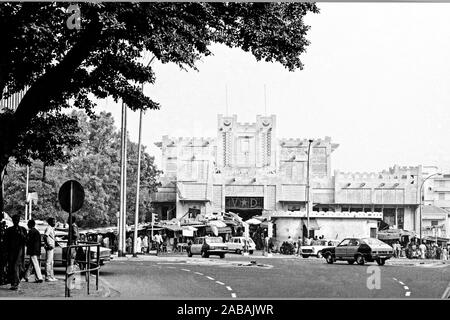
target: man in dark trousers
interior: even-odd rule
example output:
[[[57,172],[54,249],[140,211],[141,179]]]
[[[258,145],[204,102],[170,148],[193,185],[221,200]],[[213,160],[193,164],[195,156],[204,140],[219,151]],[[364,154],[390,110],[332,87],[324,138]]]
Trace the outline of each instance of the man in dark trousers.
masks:
[[[36,277],[36,281],[35,282],[39,283],[43,283],[43,277],[41,271],[39,260],[41,253],[41,236],[39,231],[35,227],[35,222],[32,218],[27,224],[29,229],[27,237],[27,253],[30,257],[30,261],[25,274],[24,279],[28,282],[29,277],[33,271]]]
[[[17,290],[20,282],[21,274],[23,271],[24,267],[25,247],[27,234],[27,230],[23,227],[19,226],[20,218],[20,214],[17,214],[12,217],[13,226],[8,228],[5,233],[6,247],[8,258],[8,277],[11,284],[11,290]]]
[[[4,285],[8,283],[7,276],[6,265],[7,267],[7,250],[5,244],[6,223],[5,221],[0,221],[0,285]]]

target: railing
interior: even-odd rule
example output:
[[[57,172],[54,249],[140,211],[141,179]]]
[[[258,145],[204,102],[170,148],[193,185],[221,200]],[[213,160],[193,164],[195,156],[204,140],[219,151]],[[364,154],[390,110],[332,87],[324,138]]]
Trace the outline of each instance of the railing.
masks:
[[[65,297],[70,297],[69,281],[72,281],[72,277],[78,274],[85,273],[87,285],[87,294],[90,295],[90,275],[92,271],[96,271],[96,290],[98,291],[99,276],[100,266],[100,243],[85,243],[81,244],[67,246],[66,255],[66,264],[65,287]],[[96,262],[96,267],[91,268],[91,247],[97,247]],[[85,256],[85,260],[80,260],[77,250],[79,248],[86,248],[83,253]],[[79,266],[84,264],[84,268],[80,268],[80,270],[74,270],[75,263],[78,263]]]

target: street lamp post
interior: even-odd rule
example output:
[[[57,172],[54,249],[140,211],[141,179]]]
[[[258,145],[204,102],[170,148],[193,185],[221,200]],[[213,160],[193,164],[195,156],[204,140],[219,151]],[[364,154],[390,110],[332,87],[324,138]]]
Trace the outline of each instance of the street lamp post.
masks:
[[[436,173],[429,176],[423,180],[420,188],[420,192],[419,207],[419,229],[420,227],[419,234],[421,236],[419,236],[421,243],[422,241],[422,208],[423,192],[423,188],[425,181],[434,176],[441,175],[441,173]]]
[[[310,198],[310,155],[311,145],[313,141],[314,140],[310,139],[308,141],[309,145],[308,143],[307,163],[307,209],[307,237],[309,238],[310,231],[309,229],[309,225],[310,205],[311,203]]]
[[[137,176],[136,197],[135,219],[134,234],[134,236],[133,257],[137,257],[137,250],[136,252],[137,246],[138,229],[139,215],[139,210],[140,176],[141,153],[141,143],[142,123],[143,111],[144,110],[140,109],[139,124],[138,148]],[[150,60],[147,65],[147,68],[152,63],[155,57],[154,55]],[[144,92],[144,83],[142,83],[141,88],[143,94]]]

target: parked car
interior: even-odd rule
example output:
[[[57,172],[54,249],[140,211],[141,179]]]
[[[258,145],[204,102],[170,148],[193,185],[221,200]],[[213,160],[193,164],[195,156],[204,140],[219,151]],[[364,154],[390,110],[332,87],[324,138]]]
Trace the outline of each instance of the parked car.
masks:
[[[210,255],[217,255],[221,258],[224,258],[226,253],[228,252],[228,247],[223,241],[222,237],[214,237],[207,236],[203,237],[199,237],[194,239],[194,243],[189,246],[187,251],[190,258],[195,254],[198,254],[207,259]]]
[[[57,267],[66,266],[67,248],[67,240],[63,240],[61,237],[56,237],[56,246],[54,250],[54,266]],[[103,265],[111,260],[111,249],[103,247],[100,247],[100,256],[99,261],[100,265]],[[90,260],[93,267],[97,261],[97,247],[89,247]],[[46,252],[44,246],[44,242],[43,235],[41,235],[42,242],[41,243],[41,254],[39,258],[41,263],[45,263],[46,256]],[[86,247],[84,247],[82,252],[78,255],[83,257],[83,261],[87,260],[86,259]],[[28,263],[29,256],[26,256],[26,263]]]
[[[229,252],[231,252],[239,254],[244,251],[244,247],[247,240],[248,242],[248,252],[252,255],[255,249],[256,251],[256,245],[252,239],[251,238],[241,237],[232,237],[229,242],[226,243],[226,244],[228,248]]]
[[[307,246],[302,246],[301,249],[301,255],[303,258],[307,258],[311,256],[314,256],[321,259],[322,255],[323,249],[330,247],[334,247],[338,245],[340,241],[334,240],[328,240],[322,239],[320,240],[316,240],[315,244],[314,244]]]
[[[346,238],[339,243],[336,247],[330,247],[322,249],[322,256],[326,259],[327,263],[331,264],[336,261],[341,260],[347,261],[350,265],[356,262],[360,265],[364,265],[365,262],[371,262],[376,261],[378,265],[384,265],[386,260],[392,257],[394,253],[392,247],[381,241],[375,238]]]

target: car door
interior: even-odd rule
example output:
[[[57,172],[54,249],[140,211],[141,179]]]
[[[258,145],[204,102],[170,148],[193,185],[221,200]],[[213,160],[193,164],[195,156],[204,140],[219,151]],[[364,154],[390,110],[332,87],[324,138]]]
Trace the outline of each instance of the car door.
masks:
[[[194,245],[192,245],[191,250],[192,254],[200,254],[202,245],[203,243],[203,238],[197,238],[199,239],[195,239]]]
[[[358,252],[359,244],[360,246],[360,241],[357,239],[351,239],[347,247],[346,253],[346,257],[349,258],[354,258],[355,254]]]
[[[339,259],[340,259],[344,258],[347,254],[347,248],[350,241],[350,239],[344,239],[335,249],[335,257]]]

